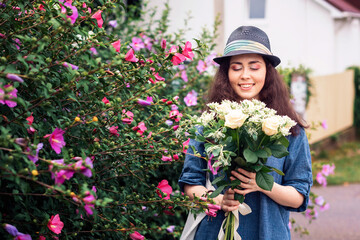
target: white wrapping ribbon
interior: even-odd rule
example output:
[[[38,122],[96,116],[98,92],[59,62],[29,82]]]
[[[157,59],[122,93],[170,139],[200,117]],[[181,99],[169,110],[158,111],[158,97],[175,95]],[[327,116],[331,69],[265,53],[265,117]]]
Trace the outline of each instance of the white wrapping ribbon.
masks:
[[[242,215],[246,215],[252,212],[251,208],[245,203],[241,203],[243,204],[240,204],[237,210],[233,210],[232,212],[235,217],[234,228],[234,239],[237,240],[241,240],[241,237],[237,231],[239,224],[239,211]],[[218,236],[218,240],[223,240],[225,236],[225,234],[223,230],[223,227],[227,219],[228,218],[225,218],[221,226]],[[228,214],[229,213],[225,214],[228,215]]]

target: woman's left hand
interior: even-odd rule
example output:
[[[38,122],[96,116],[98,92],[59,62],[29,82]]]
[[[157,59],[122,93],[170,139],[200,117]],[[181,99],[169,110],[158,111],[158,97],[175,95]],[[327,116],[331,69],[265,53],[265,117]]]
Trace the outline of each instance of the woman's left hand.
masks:
[[[234,189],[235,192],[237,193],[245,196],[246,194],[257,191],[260,191],[261,189],[257,184],[255,178],[256,180],[256,173],[252,172],[249,172],[241,168],[238,168],[238,169],[231,171],[232,175],[230,178],[232,180],[238,179],[242,182],[241,183],[239,186],[243,189],[242,190],[238,189]]]

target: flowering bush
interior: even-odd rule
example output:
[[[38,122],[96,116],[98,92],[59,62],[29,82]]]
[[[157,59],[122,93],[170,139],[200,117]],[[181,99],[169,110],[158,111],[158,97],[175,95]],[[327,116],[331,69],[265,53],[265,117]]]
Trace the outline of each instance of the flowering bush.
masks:
[[[0,231],[0,235],[7,239],[49,239],[53,238],[82,239],[144,239],[167,239],[179,236],[183,222],[182,207],[191,205],[189,200],[178,192],[177,179],[182,163],[187,141],[183,136],[174,136],[185,111],[191,113],[199,110],[203,101],[200,89],[204,89],[209,79],[206,68],[211,67],[212,47],[204,45],[213,41],[214,34],[205,30],[200,41],[190,42],[175,35],[166,34],[168,7],[159,20],[152,18],[154,11],[146,9],[150,17],[145,23],[140,9],[117,1],[27,0],[21,1],[3,1],[0,5],[1,20],[0,25],[0,120],[1,124],[0,145],[0,221],[4,226]],[[197,67],[200,61],[204,62],[200,73]]]

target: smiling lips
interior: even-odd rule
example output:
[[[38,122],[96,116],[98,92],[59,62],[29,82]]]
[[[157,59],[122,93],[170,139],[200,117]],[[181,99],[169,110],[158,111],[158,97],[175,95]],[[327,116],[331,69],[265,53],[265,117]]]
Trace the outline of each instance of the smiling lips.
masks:
[[[254,83],[248,83],[244,84],[238,84],[242,90],[249,90],[256,84]]]

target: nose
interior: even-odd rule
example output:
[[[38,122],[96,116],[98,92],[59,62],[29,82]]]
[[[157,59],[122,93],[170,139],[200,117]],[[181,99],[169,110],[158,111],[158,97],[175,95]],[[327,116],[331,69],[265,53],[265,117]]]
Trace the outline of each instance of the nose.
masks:
[[[244,68],[242,72],[241,79],[249,79],[250,77],[250,70],[246,68]]]

